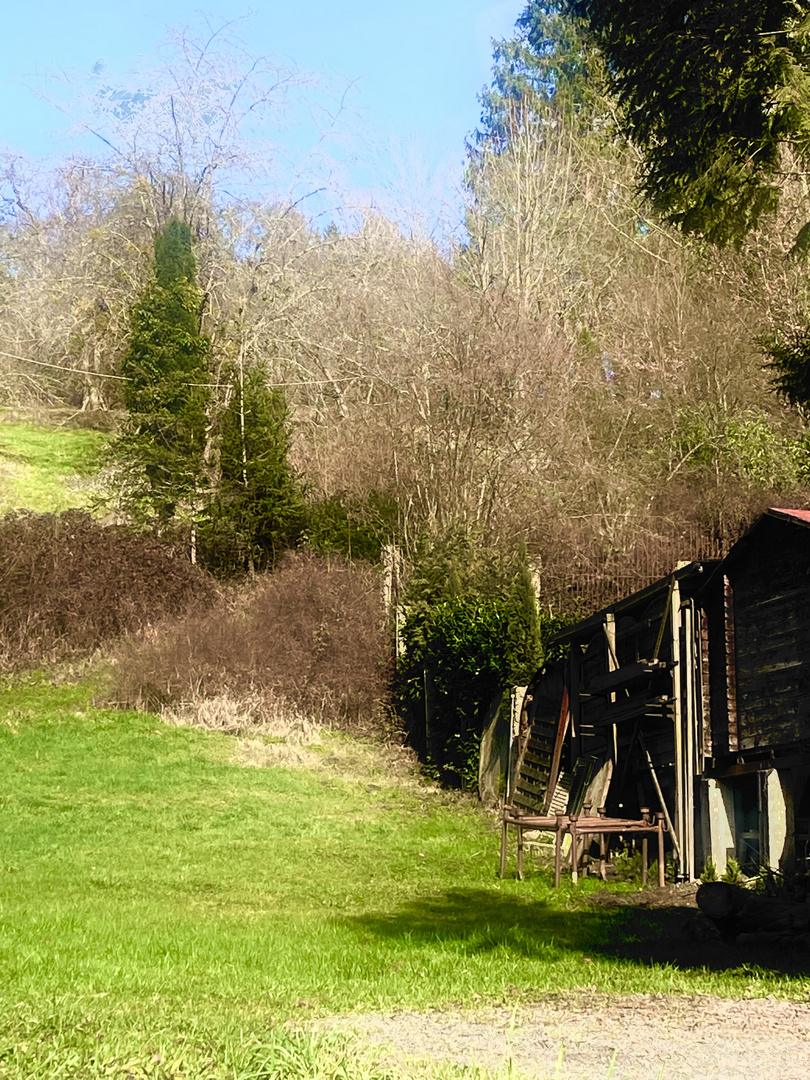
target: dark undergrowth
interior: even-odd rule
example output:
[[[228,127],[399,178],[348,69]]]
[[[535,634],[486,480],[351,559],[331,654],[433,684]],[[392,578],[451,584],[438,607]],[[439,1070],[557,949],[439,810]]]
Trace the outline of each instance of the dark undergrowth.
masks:
[[[101,524],[84,511],[71,510],[58,514],[39,514],[23,511],[7,514],[0,522],[0,673],[44,666],[61,660],[85,657],[114,640],[165,618],[186,612],[193,606],[204,607],[214,599],[215,587],[208,575],[192,566],[182,554],[150,534]]]

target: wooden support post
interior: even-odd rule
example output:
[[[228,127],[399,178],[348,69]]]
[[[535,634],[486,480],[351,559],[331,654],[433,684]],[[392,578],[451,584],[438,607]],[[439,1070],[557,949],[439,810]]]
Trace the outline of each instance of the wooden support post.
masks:
[[[647,883],[648,861],[648,839],[646,835],[643,835],[642,840],[642,887],[645,887]]]
[[[665,884],[665,870],[664,847],[664,815],[661,813],[656,813],[656,821],[658,828],[658,883],[660,888],[663,888]]]
[[[679,877],[686,877],[686,864],[684,846],[686,827],[685,816],[682,696],[684,683],[680,661],[680,591],[677,581],[673,581],[671,592],[670,613],[672,673],[674,712],[675,809],[674,816],[675,834],[677,838],[676,850],[679,868]]]
[[[642,839],[642,887],[646,886],[648,873],[648,839],[645,833]],[[651,824],[652,820],[649,807],[641,806],[640,813],[643,821]]]
[[[695,698],[695,637],[693,604],[690,600],[682,606],[684,638],[683,647],[684,672],[681,684],[685,689],[685,713],[683,718],[685,729],[685,808],[684,849],[685,860],[684,873],[689,882],[695,881],[695,794],[694,783],[697,766],[695,750],[696,746],[696,720],[698,713]]]
[[[555,852],[555,859],[554,882],[555,888],[560,887],[561,877],[562,855],[562,839],[565,819],[563,815],[557,814],[556,819]]]
[[[573,771],[576,762],[583,752],[581,729],[581,718],[580,714],[582,683],[582,647],[575,642],[571,645],[569,661],[570,678],[569,699],[569,705],[571,716],[571,728],[569,742],[569,758],[568,765],[569,771]]]
[[[524,851],[523,828],[521,824],[516,824],[517,834],[517,860],[518,880],[524,880]]]
[[[671,835],[674,850],[677,858],[679,856],[678,840],[675,832],[672,820],[668,812],[661,787],[651,757],[644,741],[642,733],[639,731],[639,741],[646,758],[657,794],[661,804],[663,813],[662,815],[665,819]]]
[[[553,754],[549,773],[547,790],[542,807],[542,814],[548,814],[559,777],[561,758],[564,741],[570,718],[569,697],[568,687],[565,685],[563,694],[555,739]]]
[[[570,824],[569,829],[571,837],[571,854],[572,880],[573,884],[577,884],[579,875],[579,857],[578,846],[577,825],[578,815],[575,815],[570,818]]]
[[[609,848],[610,840],[604,833],[600,833],[600,878],[606,882],[606,873],[607,853]],[[597,813],[598,817],[604,819],[606,815],[606,806],[597,807]]]
[[[612,611],[605,614],[604,631],[608,646],[607,667],[608,671],[618,670],[619,664],[616,649],[616,630],[615,615]],[[617,726],[614,722],[612,726],[610,750],[614,767],[617,762],[617,749],[618,745]],[[617,699],[616,693],[611,693],[609,701],[614,704]]]

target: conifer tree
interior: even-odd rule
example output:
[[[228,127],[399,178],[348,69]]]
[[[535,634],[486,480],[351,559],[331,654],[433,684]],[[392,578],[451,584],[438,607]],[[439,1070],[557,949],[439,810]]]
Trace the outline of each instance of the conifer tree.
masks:
[[[528,682],[540,665],[543,657],[542,631],[536,594],[525,544],[521,543],[516,553],[516,567],[506,599],[507,619],[507,638],[505,654],[509,681],[517,686]]]
[[[626,129],[643,154],[643,188],[655,207],[686,232],[698,232],[717,244],[740,241],[778,206],[788,173],[804,178],[810,158],[810,74],[807,5],[789,0],[688,0],[562,0],[561,9],[580,20],[604,55]],[[530,3],[524,16],[531,41],[541,29],[537,3]],[[796,238],[802,247],[807,245],[810,224]]]
[[[135,516],[165,526],[174,518],[186,519],[191,526],[193,559],[195,527],[204,488],[206,435],[208,424],[210,343],[199,327],[203,296],[194,281],[196,269],[188,226],[174,218],[155,239],[155,275],[132,313],[130,343],[123,360],[124,398],[128,414],[124,429],[112,448],[122,476],[121,503]]]
[[[295,543],[301,532],[304,510],[303,491],[288,461],[289,444],[286,401],[282,390],[270,386],[265,368],[260,364],[234,374],[232,393],[221,419],[219,483],[208,513],[204,534],[207,560],[222,573],[271,569],[281,552]]]

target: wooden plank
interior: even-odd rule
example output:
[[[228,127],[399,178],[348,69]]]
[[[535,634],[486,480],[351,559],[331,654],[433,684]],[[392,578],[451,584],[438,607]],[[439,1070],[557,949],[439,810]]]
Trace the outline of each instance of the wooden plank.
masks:
[[[768,581],[770,589],[766,595],[760,598],[751,598],[739,607],[740,612],[762,612],[776,605],[783,605],[792,607],[796,604],[803,606],[810,602],[810,588],[806,585],[791,589],[779,589],[780,581],[768,573]]]
[[[554,740],[555,731],[539,731],[535,728],[532,732],[527,742],[527,747],[537,752],[551,754]]]
[[[516,790],[512,800],[513,805],[525,810],[530,811],[536,810],[536,801],[530,798],[523,796],[520,792]]]
[[[734,596],[732,586],[728,576],[724,575],[723,579],[724,599],[724,613],[726,676],[726,694],[728,706],[728,728],[727,743],[729,752],[736,752],[739,748],[739,738],[737,696],[736,661],[736,646],[734,608]]]
[[[552,730],[548,732],[536,732],[535,728],[527,743],[527,747],[534,752],[542,754],[552,754],[553,743],[556,732]]]
[[[527,741],[527,746],[535,748],[542,751],[550,751],[556,732],[556,728],[541,728],[536,725],[531,732]]]
[[[606,708],[599,718],[598,726],[614,725],[646,717],[652,719],[658,718],[663,719],[671,713],[672,699],[662,695],[654,698],[638,695],[620,701],[613,705]]]
[[[557,730],[546,795],[543,807],[544,813],[549,810],[559,774],[564,739],[569,721],[569,696],[568,687],[566,686],[563,693]]]
[[[702,755],[706,758],[713,757],[710,676],[709,651],[709,634],[708,613],[702,609],[699,613],[700,626],[699,645],[699,674],[701,690],[702,723],[701,728]]]
[[[549,771],[548,769],[543,770],[534,768],[524,760],[524,762],[519,775],[527,777],[529,780],[533,780],[542,783],[548,783]]]
[[[631,664],[625,665],[600,676],[592,678],[582,692],[590,694],[602,694],[606,692],[621,689],[648,678],[661,671],[666,670],[669,665],[666,661],[658,660],[650,661],[642,660]]]
[[[540,801],[545,797],[546,785],[540,785],[520,775],[516,784],[516,791],[531,794],[536,799],[535,808],[540,805]]]
[[[551,753],[539,754],[527,750],[524,756],[524,762],[526,762],[536,769],[545,773],[548,773],[551,763]]]
[[[537,761],[550,762],[553,752],[552,745],[540,743],[537,741],[532,741],[527,745],[526,754]]]

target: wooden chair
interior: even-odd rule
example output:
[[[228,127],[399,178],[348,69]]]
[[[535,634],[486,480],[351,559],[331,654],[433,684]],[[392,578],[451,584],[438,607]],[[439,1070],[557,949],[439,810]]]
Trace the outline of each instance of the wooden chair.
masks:
[[[510,776],[509,801],[503,805],[500,862],[500,876],[505,877],[509,828],[515,828],[517,835],[518,876],[522,881],[524,865],[524,830],[555,830],[558,815],[575,815],[581,813],[587,787],[598,765],[595,758],[587,757],[578,760],[570,775],[561,770],[563,744],[570,719],[569,700],[563,665],[558,663],[544,670],[542,679],[528,690],[523,704],[518,742],[518,756]]]
[[[563,818],[567,821],[580,816],[584,812],[587,818],[591,816],[591,807],[584,804],[585,793],[599,765],[595,758],[587,757],[578,759],[570,775],[558,771],[553,792],[542,791],[532,783],[534,778],[530,775],[527,783],[526,770],[532,771],[531,740],[528,761],[519,758],[512,800],[503,806],[500,863],[500,877],[505,876],[508,850],[508,833],[510,828],[515,828],[517,835],[518,878],[522,881],[524,865],[524,831],[541,831],[556,832],[558,828],[558,819]],[[536,796],[536,806],[531,806],[532,796]]]
[[[592,815],[590,806],[584,806],[585,814],[530,815],[505,808],[502,825],[500,876],[504,877],[506,872],[508,827],[516,827],[518,837],[517,850],[518,878],[523,881],[524,859],[524,829],[554,831],[555,837],[554,883],[557,888],[561,880],[564,835],[570,835],[570,859],[572,882],[577,883],[580,870],[580,841],[596,834],[599,838],[599,872],[602,879],[606,878],[606,858],[607,838],[612,835],[640,835],[642,840],[642,885],[646,885],[648,866],[648,839],[651,834],[657,835],[658,863],[658,885],[663,888],[665,881],[664,839],[666,826],[663,813],[651,814],[647,808],[642,808],[641,819],[608,818],[604,808],[599,808],[596,815]]]

